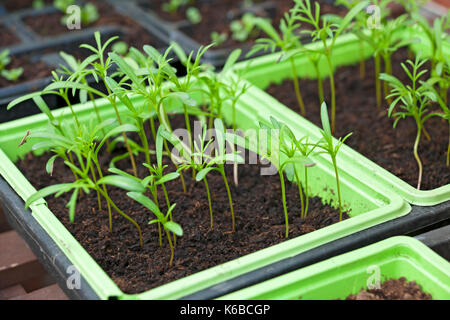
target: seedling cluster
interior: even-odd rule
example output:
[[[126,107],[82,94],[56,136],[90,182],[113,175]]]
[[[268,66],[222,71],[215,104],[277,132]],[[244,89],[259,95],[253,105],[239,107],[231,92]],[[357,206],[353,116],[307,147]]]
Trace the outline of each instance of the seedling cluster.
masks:
[[[95,192],[100,212],[106,204],[109,232],[113,232],[113,214],[117,213],[132,224],[136,229],[140,246],[145,246],[141,227],[134,218],[119,207],[111,195],[111,188],[123,189],[128,197],[147,209],[152,217],[148,223],[158,228],[159,244],[163,246],[165,236],[170,248],[170,267],[173,263],[178,237],[183,237],[183,227],[175,221],[184,213],[177,211],[176,201],[170,197],[166,185],[178,181],[187,193],[185,178],[190,175],[198,183],[203,183],[208,202],[211,229],[214,228],[214,198],[207,179],[217,172],[223,181],[229,202],[231,232],[235,232],[237,214],[229,182],[226,174],[227,164],[233,164],[236,186],[238,165],[246,160],[236,147],[256,148],[258,154],[276,167],[280,179],[281,195],[285,220],[285,236],[289,237],[289,218],[286,200],[286,179],[298,185],[300,218],[307,218],[309,211],[310,193],[308,173],[315,165],[318,153],[325,153],[330,157],[336,180],[336,205],[339,209],[339,220],[343,219],[344,206],[341,196],[338,156],[340,149],[351,133],[340,139],[333,138],[336,125],[336,106],[333,53],[338,37],[349,30],[358,36],[361,46],[370,45],[375,52],[377,105],[381,105],[381,81],[384,81],[384,94],[390,105],[388,115],[395,118],[394,128],[400,119],[412,116],[417,124],[417,135],[413,150],[419,168],[418,189],[420,189],[423,169],[418,150],[422,134],[430,138],[425,128],[425,121],[436,115],[447,120],[450,128],[450,110],[447,105],[450,67],[449,59],[442,52],[442,43],[447,37],[444,31],[449,27],[448,16],[436,22],[433,29],[417,18],[433,46],[431,79],[423,79],[427,71],[422,69],[427,60],[418,57],[401,65],[412,84],[404,84],[392,75],[391,55],[401,47],[411,44],[396,37],[397,31],[410,24],[410,17],[415,14],[413,5],[408,14],[394,19],[387,19],[387,0],[379,3],[382,10],[381,28],[368,31],[363,23],[363,10],[370,1],[338,1],[350,9],[344,18],[321,15],[318,2],[313,7],[309,0],[295,0],[295,6],[282,18],[278,31],[273,27],[270,20],[248,14],[231,24],[233,40],[244,41],[263,31],[268,37],[258,39],[249,56],[260,51],[281,51],[279,61],[288,60],[291,68],[295,94],[301,115],[308,113],[302,96],[295,56],[302,54],[307,56],[317,74],[322,128],[320,140],[314,142],[309,136],[297,137],[292,128],[273,117],[259,123],[260,135],[255,139],[239,137],[236,113],[239,100],[250,87],[239,74],[231,79],[227,75],[241,55],[241,50],[237,49],[230,54],[222,71],[216,72],[212,67],[200,61],[212,44],[187,55],[178,44],[173,42],[163,54],[148,44],[142,48],[131,47],[113,37],[103,42],[99,32],[95,33],[95,45],[81,45],[92,54],[81,61],[69,54],[60,52],[65,64],[53,73],[53,82],[42,91],[26,95],[9,103],[9,109],[30,98],[48,118],[48,127],[44,130],[27,132],[20,145],[30,139],[34,140],[33,150],[46,149],[53,153],[46,165],[47,173],[52,174],[55,161],[60,158],[72,173],[74,182],[47,186],[26,199],[26,208],[45,196],[72,193],[67,204],[70,221],[75,221],[77,204],[83,194]],[[68,121],[55,117],[43,99],[44,95],[56,95],[64,100],[72,116]],[[77,107],[73,105],[74,97],[83,103],[91,102],[95,114],[89,122],[83,121]],[[173,113],[183,114],[186,135],[180,138],[171,122]],[[329,72],[330,98],[325,97],[320,69],[321,62],[325,64]],[[181,5],[192,5],[193,1],[172,0],[163,4],[163,11],[176,12]],[[186,76],[180,78],[172,66],[172,54],[176,55],[185,68]],[[322,44],[321,49],[312,50],[302,44],[301,33]],[[101,114],[98,97],[107,102],[114,116],[105,119]],[[13,71],[6,72],[5,66],[9,63],[7,51],[0,54],[1,76],[10,75]],[[195,117],[201,122],[201,134],[194,136],[190,121]],[[113,152],[117,154],[106,167],[100,160],[100,154]],[[187,15],[193,23],[201,22],[199,12],[188,10]],[[213,34],[212,39],[216,45],[227,40],[226,35]],[[55,6],[64,11],[73,1],[55,1]],[[432,112],[429,108],[432,103],[438,103],[443,112]],[[129,170],[117,169],[118,162],[129,164]],[[89,84],[88,78],[93,78],[100,89]],[[93,15],[86,13],[86,23],[92,22]],[[450,135],[446,164],[450,159]],[[380,60],[384,62],[385,72],[381,73]],[[331,122],[329,118],[327,105],[331,106]],[[137,162],[141,154],[145,160],[142,164]],[[308,25],[309,29],[300,31],[301,25]],[[361,77],[366,76],[361,63]],[[233,128],[227,131],[226,124]],[[16,70],[16,78],[21,74]]]
[[[418,147],[422,134],[429,140],[431,139],[423,122],[432,117],[449,118],[447,102],[449,83],[450,60],[444,53],[444,43],[449,41],[448,31],[450,27],[449,13],[441,18],[435,20],[432,26],[418,13],[418,4],[414,1],[372,1],[379,11],[376,21],[371,21],[364,9],[369,5],[369,1],[357,1],[337,0],[335,5],[344,5],[349,11],[344,17],[334,15],[321,15],[320,3],[307,0],[295,0],[294,6],[281,21],[277,31],[270,23],[259,18],[255,18],[255,25],[269,37],[257,40],[248,56],[260,51],[280,51],[278,62],[288,60],[291,67],[294,91],[301,115],[308,115],[303,99],[295,59],[296,54],[306,56],[313,66],[317,78],[318,96],[321,105],[326,100],[331,107],[331,133],[335,133],[336,123],[336,101],[333,53],[338,37],[345,33],[353,33],[359,40],[360,70],[360,78],[365,78],[364,48],[368,46],[374,51],[376,106],[381,109],[384,96],[389,107],[387,115],[394,118],[394,129],[399,120],[410,116],[414,118],[418,128],[417,138],[414,143],[413,152],[418,165],[418,178],[417,189],[421,187],[423,167],[418,152]],[[393,76],[392,55],[403,47],[408,47],[422,41],[417,38],[403,38],[400,33],[413,25],[424,33],[431,47],[428,58],[414,61],[405,61],[402,66],[411,82],[405,84]],[[330,84],[330,98],[325,97],[320,69],[322,63],[327,66]],[[397,2],[401,3],[407,12],[395,18],[390,17],[389,5]],[[313,49],[302,44],[303,39],[318,42],[322,44],[319,49]],[[450,161],[450,134],[446,161],[448,167]],[[424,69],[427,60],[431,63],[430,73]],[[432,105],[440,107],[441,111],[435,111]],[[405,64],[412,68],[412,71],[406,68]],[[300,35],[307,34],[306,39]],[[400,107],[402,111],[395,112]]]

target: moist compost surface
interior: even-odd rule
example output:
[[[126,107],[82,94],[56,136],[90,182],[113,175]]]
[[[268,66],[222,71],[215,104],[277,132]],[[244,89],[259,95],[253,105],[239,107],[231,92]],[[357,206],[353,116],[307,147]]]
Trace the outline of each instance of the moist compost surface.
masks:
[[[6,79],[0,76],[0,88],[12,86],[21,83],[25,82],[44,78],[51,75],[51,70],[49,66],[42,62],[38,61],[32,61],[29,55],[22,55],[20,56],[11,56],[11,61],[6,67],[7,70],[22,67],[24,70],[22,74],[17,81],[13,82]],[[32,91],[37,90],[31,87]]]
[[[12,32],[12,30],[5,26],[0,24],[0,35],[1,33],[0,42],[0,48],[8,46],[19,43],[20,41],[16,35]]]
[[[380,289],[372,289],[367,291],[363,289],[357,294],[348,296],[346,300],[432,300],[432,296],[429,294],[422,291],[421,286],[414,281],[409,282],[403,277],[399,279],[391,279],[381,284]]]
[[[120,14],[111,6],[101,1],[89,1],[97,7],[99,14],[99,19],[88,26],[82,26],[82,28],[93,27],[107,25],[113,25],[125,28],[126,30],[126,34],[118,39],[126,42],[128,45],[133,46],[141,50],[143,46],[147,44],[155,46],[159,45],[154,37],[149,34],[145,29],[135,22],[132,19]],[[52,36],[59,35],[64,33],[71,32],[66,26],[61,23],[62,13],[58,12],[56,13],[33,16],[29,16],[24,19],[24,22],[31,28],[42,36]]]
[[[184,233],[183,237],[177,237],[173,266],[169,268],[170,250],[167,239],[163,236],[163,248],[159,245],[157,225],[147,225],[154,217],[150,212],[128,198],[124,191],[109,187],[109,194],[121,210],[136,220],[142,229],[144,246],[140,248],[135,227],[129,222],[114,212],[113,217],[113,232],[109,232],[106,204],[99,211],[95,191],[79,197],[74,224],[69,222],[66,204],[70,198],[70,194],[66,194],[58,198],[48,197],[49,207],[74,236],[125,293],[138,293],[223,263],[281,242],[285,241],[285,223],[281,198],[281,189],[278,175],[268,176],[260,176],[261,165],[238,165],[239,183],[236,187],[233,182],[233,168],[229,164],[225,167],[231,190],[236,221],[235,230],[232,234],[232,223],[229,203],[223,179],[219,174],[210,173],[207,177],[211,192],[214,224],[211,230],[209,210],[206,191],[203,183],[196,183],[190,171],[184,173],[188,193],[184,193],[179,179],[166,183],[170,203],[176,203],[172,218],[183,227]],[[319,198],[310,198],[310,207],[307,219],[300,219],[300,203],[297,186],[288,183],[286,192],[289,217],[289,239],[330,225],[339,221],[339,213],[331,207],[323,204]],[[71,173],[60,160],[55,163],[53,176],[49,176],[45,171],[45,164],[50,155],[35,157],[31,155],[18,162],[19,168],[37,189],[57,183],[69,182],[74,179]],[[114,154],[104,153],[100,159],[105,173],[108,164]],[[124,160],[116,166],[131,173],[129,160]],[[178,115],[172,122],[173,128],[182,127],[183,117]],[[158,200],[163,211],[167,208],[162,191],[160,189]],[[145,177],[148,173],[147,168],[139,165],[139,177]],[[137,160],[137,164],[143,163],[144,159],[140,156]],[[175,171],[171,163],[166,172]],[[350,217],[343,212],[343,220]]]
[[[257,37],[262,35],[257,32],[243,43],[232,39],[232,34],[230,30],[230,23],[234,20],[239,20],[243,13],[252,11],[243,7],[243,0],[225,0],[221,1],[196,1],[191,5],[199,9],[203,20],[199,23],[183,29],[182,31],[200,43],[206,45],[212,43],[211,32],[225,33],[228,34],[228,39],[216,48],[222,48],[238,46],[245,44],[252,44]],[[274,6],[267,6],[267,10],[253,11],[256,16],[270,18],[274,26],[278,29],[280,20],[294,5],[293,0],[278,0],[274,1],[253,1],[257,4],[264,3],[272,3]],[[161,9],[161,4],[166,1],[161,0],[151,1],[151,8],[156,11],[157,15],[163,19],[171,22],[186,20],[186,9],[190,6],[181,6],[177,12],[169,13]],[[341,7],[334,6],[328,1],[318,1],[321,5],[321,13],[333,13],[342,14],[346,11]]]
[[[375,88],[375,75],[373,59],[366,60],[366,73],[365,78],[361,80],[359,65],[340,67],[335,71],[336,95],[336,131],[334,136],[341,137],[352,131],[352,135],[345,143],[412,186],[417,188],[418,172],[418,166],[413,154],[413,148],[417,132],[415,121],[410,117],[399,121],[396,129],[393,128],[394,118],[389,118],[387,113],[388,105],[384,97],[382,106],[377,110]],[[421,189],[428,190],[450,183],[450,169],[446,165],[446,157],[449,135],[448,122],[440,117],[433,117],[425,122],[425,127],[431,138],[429,142],[422,133],[418,151],[423,165],[423,175]],[[306,109],[306,118],[321,127],[317,80],[300,79],[300,86]],[[281,84],[272,84],[266,91],[288,107],[299,113],[299,109],[291,80],[286,80]],[[394,75],[400,79],[403,83],[410,84],[400,64],[408,59],[408,50],[399,50],[394,55],[392,61]],[[329,82],[328,78],[323,81],[325,92],[325,99],[331,113]],[[440,111],[438,106],[431,106],[429,110]],[[426,64],[426,68],[430,71],[430,65]]]

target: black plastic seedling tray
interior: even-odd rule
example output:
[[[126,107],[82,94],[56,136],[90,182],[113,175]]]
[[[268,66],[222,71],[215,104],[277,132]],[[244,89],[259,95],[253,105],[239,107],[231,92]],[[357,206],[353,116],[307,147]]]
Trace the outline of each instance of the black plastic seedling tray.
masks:
[[[404,235],[414,236],[448,260],[450,255],[449,249],[450,245],[449,235],[450,221],[450,201],[431,207],[424,207],[412,206],[412,211],[407,215],[364,230],[275,263],[254,271],[242,275],[185,297],[183,299],[201,300],[213,299],[275,277],[289,272],[371,244],[393,236]],[[49,273],[53,275],[69,298],[74,299],[97,299],[99,298],[83,278],[81,288],[77,290],[69,289],[66,283],[69,276],[67,269],[72,264],[32,216],[30,211],[24,209],[24,202],[2,177],[0,180],[0,203],[9,222],[25,240]]]
[[[98,30],[102,35],[102,40],[115,35],[121,36],[126,34],[127,30],[123,27],[119,25],[103,25],[99,27],[92,27],[69,31],[60,35],[43,37],[38,34],[29,28],[23,20],[25,17],[43,15],[56,12],[56,9],[51,6],[45,7],[39,10],[29,9],[20,10],[9,14],[4,7],[0,3],[0,24],[8,28],[21,42],[7,47],[0,47],[0,51],[8,49],[11,55],[19,56],[26,55],[31,62],[44,62],[50,69],[54,69],[64,62],[57,52],[62,51],[70,52],[70,50],[78,48],[81,43],[89,43],[94,44],[94,32]],[[18,105],[12,111],[6,111],[7,104],[16,98],[31,92],[41,90],[52,81],[52,76],[46,77],[20,83],[6,87],[0,89],[0,123],[18,119],[32,114],[39,113],[39,111],[32,101],[26,101]],[[142,27],[155,39],[152,45],[158,48],[162,51],[167,47],[167,40],[151,25],[147,23],[141,24],[137,23]],[[52,95],[43,97],[46,101],[51,109],[56,108],[60,105],[64,105],[57,97]],[[127,12],[122,12],[113,5],[117,12],[125,16]]]

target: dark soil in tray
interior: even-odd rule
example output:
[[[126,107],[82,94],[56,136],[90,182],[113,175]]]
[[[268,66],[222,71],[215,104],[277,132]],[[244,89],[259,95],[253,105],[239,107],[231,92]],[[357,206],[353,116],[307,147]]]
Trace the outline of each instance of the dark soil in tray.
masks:
[[[354,133],[345,143],[408,183],[417,188],[418,167],[413,154],[413,147],[416,136],[416,125],[412,118],[400,120],[396,129],[393,129],[393,119],[387,116],[388,103],[383,98],[383,106],[378,110],[376,106],[375,83],[375,76],[373,59],[366,61],[366,77],[361,81],[360,76],[359,65],[338,68],[335,73],[336,93],[336,137],[342,137],[350,132]],[[449,134],[447,122],[440,118],[434,117],[426,122],[425,126],[432,139],[428,141],[422,133],[419,148],[419,155],[423,164],[423,177],[421,189],[428,190],[450,183],[450,169],[445,165]],[[301,80],[300,85],[307,112],[306,118],[321,127],[317,80]],[[295,111],[299,112],[298,106],[291,80],[286,80],[280,85],[272,84],[266,91],[281,102]],[[392,61],[394,75],[404,81],[408,80],[399,63],[407,61],[408,55],[407,50],[400,50],[394,54]],[[324,79],[325,97],[330,110],[329,79]]]
[[[4,0],[2,4],[7,10],[11,12],[20,10],[32,8],[33,0]],[[47,5],[51,4],[53,0],[46,0],[43,2]]]
[[[239,42],[232,39],[232,34],[230,30],[230,24],[232,21],[240,18],[243,12],[249,11],[244,9],[242,0],[226,0],[224,1],[197,1],[192,5],[198,8],[202,16],[202,21],[198,24],[184,28],[182,31],[200,43],[206,45],[211,43],[211,32],[225,33],[228,34],[228,39],[217,48],[221,48],[244,45],[244,43]],[[258,16],[271,18],[274,26],[278,29],[280,19],[293,7],[293,0],[278,0],[276,1],[255,1],[255,3],[263,3],[272,2],[274,6],[254,14]],[[179,11],[173,14],[168,13],[161,9],[161,4],[165,1],[161,0],[153,1],[150,7],[155,10],[158,16],[165,20],[172,21],[177,21],[186,20],[186,10],[188,6],[181,7]],[[341,7],[337,7],[329,3],[329,1],[319,1],[322,13],[341,13],[345,12]],[[245,44],[250,44],[260,35],[256,33],[254,37],[250,38]]]
[[[98,7],[99,15],[99,19],[90,25],[88,26],[82,26],[81,31],[85,28],[106,25],[113,25],[125,28],[126,30],[126,35],[122,36],[119,40],[124,41],[131,46],[141,49],[146,44],[157,46],[158,44],[155,38],[151,35],[142,27],[131,19],[116,12],[113,7],[101,1],[89,1]],[[24,19],[24,21],[29,27],[42,36],[54,36],[73,31],[74,32],[79,30],[70,30],[65,26],[61,24],[62,13],[56,11],[56,13],[34,16],[29,16]]]
[[[432,300],[432,296],[429,294],[422,291],[421,286],[414,281],[409,282],[403,277],[399,279],[391,279],[381,284],[381,288],[379,289],[366,290],[362,289],[358,294],[348,296],[346,300]]]
[[[14,34],[12,30],[5,26],[0,24],[0,36],[1,34],[0,41],[0,48],[16,44],[20,42],[20,39]]]
[[[177,204],[173,213],[175,221],[183,227],[184,233],[183,237],[178,237],[173,267],[169,267],[170,250],[165,236],[163,239],[163,248],[159,246],[157,226],[147,224],[153,217],[151,213],[128,198],[122,190],[110,188],[110,195],[119,207],[138,222],[143,232],[144,248],[140,248],[135,227],[115,213],[113,215],[113,232],[109,233],[106,207],[99,212],[95,192],[81,196],[78,203],[75,223],[71,224],[68,219],[68,213],[65,205],[71,195],[64,195],[57,199],[48,197],[49,207],[99,264],[126,293],[138,293],[248,254],[286,240],[284,218],[278,176],[260,176],[260,165],[239,165],[239,187],[232,183],[232,166],[227,166],[226,170],[232,194],[236,220],[236,233],[231,233],[231,216],[225,187],[220,174],[213,174],[207,178],[211,189],[214,218],[214,230],[210,229],[209,207],[203,183],[195,183],[190,172],[184,173],[188,192],[184,194],[179,179],[166,184],[170,201]],[[339,214],[330,206],[322,204],[319,198],[311,199],[308,219],[300,219],[300,204],[297,185],[287,185],[287,194],[290,225],[290,239],[338,222]],[[37,189],[53,184],[71,181],[72,175],[61,162],[56,162],[53,178],[45,172],[45,163],[49,156],[34,157],[30,155],[25,160],[19,161],[18,166],[25,175]],[[159,199],[161,209],[166,210],[164,197],[160,190]],[[177,116],[172,124],[175,129],[178,123],[183,123],[183,116]],[[104,167],[110,160],[111,155],[103,154],[102,161]],[[148,173],[144,166],[139,166],[139,175],[145,177]],[[129,160],[123,160],[119,167],[123,169],[129,168]],[[138,157],[137,164],[143,163],[143,157]],[[174,171],[171,164],[167,172]],[[344,219],[349,217],[344,213]]]
[[[47,77],[51,75],[51,68],[44,63],[39,61],[32,61],[29,55],[23,55],[21,56],[11,56],[11,61],[6,67],[7,70],[22,67],[24,70],[20,78],[15,82],[9,81],[4,78],[0,76],[0,88],[12,86],[16,84],[39,79]]]

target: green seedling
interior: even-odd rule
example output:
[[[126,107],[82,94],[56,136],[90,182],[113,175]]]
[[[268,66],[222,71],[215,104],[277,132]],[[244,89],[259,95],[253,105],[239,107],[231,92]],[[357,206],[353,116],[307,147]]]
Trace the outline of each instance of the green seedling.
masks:
[[[450,38],[448,32],[450,28],[450,12],[448,12],[446,16],[434,20],[432,27],[427,20],[418,13],[413,13],[412,16],[413,20],[417,22],[427,37],[431,48],[430,56],[431,66],[431,77],[438,79],[440,96],[446,105],[447,103],[447,94],[449,86],[448,78],[450,77],[450,57],[444,54],[443,47],[444,43],[449,42]]]
[[[11,62],[11,58],[9,54],[11,52],[7,49],[0,52],[0,75],[7,80],[12,82],[16,82],[20,77],[23,73],[23,68],[21,67],[8,70],[7,71],[6,66]]]
[[[237,20],[233,20],[230,24],[230,28],[232,35],[232,39],[239,42],[244,42],[249,39],[258,35],[258,31],[255,27],[255,15],[251,13],[245,13],[242,18]],[[268,23],[270,23],[270,19],[267,19]]]
[[[219,75],[219,78],[224,78],[223,83],[225,83],[227,77],[229,82],[225,84],[224,89],[224,100],[231,100],[232,116],[232,123],[233,129],[236,133],[236,106],[241,96],[245,94],[249,88],[250,84],[243,81],[243,74],[246,70],[242,72],[235,72],[236,77],[228,77],[229,72],[232,70],[235,64],[241,56],[242,50],[240,49],[234,49],[229,55],[222,70]],[[219,116],[222,118],[222,115]]]
[[[212,43],[214,43],[215,46],[219,46],[225,43],[228,39],[228,34],[223,32],[221,33],[219,33],[215,31],[211,32],[210,36]]]
[[[309,143],[309,137],[305,136],[300,139],[296,138],[292,131],[287,125],[283,124],[281,128],[280,150],[282,154],[286,155],[287,159],[284,161],[282,166],[285,167],[286,177],[292,182],[296,181],[299,191],[299,195],[301,202],[301,218],[306,218],[307,216],[309,205],[308,169],[316,164],[309,158],[313,154],[314,150],[317,146]],[[304,169],[304,182],[302,183],[300,179],[296,164],[300,164]],[[304,192],[305,197],[302,196]]]
[[[173,14],[177,12],[181,6],[184,6],[194,2],[194,0],[167,0],[169,1],[165,1],[161,6],[162,10]]]
[[[193,24],[199,24],[202,20],[202,16],[199,10],[195,7],[189,7],[186,11],[186,16],[190,23],[191,22]]]
[[[226,147],[227,142],[233,144],[240,138],[236,135],[225,131],[222,120],[215,118],[214,125],[214,142],[211,137],[208,141],[207,132],[207,128],[204,123],[202,134],[198,136],[198,140],[194,141],[195,148],[194,152],[176,136],[167,132],[162,131],[162,135],[175,147],[179,154],[177,161],[185,164],[179,168],[185,170],[191,168],[196,173],[195,178],[197,182],[203,181],[207,192],[210,213],[211,229],[213,226],[213,212],[211,202],[211,195],[207,179],[207,175],[212,171],[216,171],[220,173],[223,179],[226,188],[229,201],[232,219],[232,231],[235,232],[235,218],[232,198],[231,193],[225,172],[225,163],[243,163],[244,159],[240,156],[238,151],[227,152]]]
[[[326,57],[329,73],[331,93],[331,107],[332,111],[331,122],[331,129],[333,133],[335,129],[335,113],[336,103],[335,92],[334,69],[332,58],[333,51],[337,38],[346,30],[357,14],[369,4],[369,1],[362,1],[353,7],[339,23],[333,23],[325,17],[320,22],[320,6],[318,2],[315,2],[315,10],[314,14],[309,0],[295,0],[295,5],[291,12],[294,20],[306,23],[313,27],[313,30],[305,30],[302,32],[310,35],[313,41],[321,41],[323,45],[323,49],[319,51]]]
[[[29,138],[39,138],[42,140],[33,146],[33,150],[38,150],[43,148],[50,149],[56,154],[49,159],[46,165],[47,171],[51,174],[53,170],[53,164],[57,157],[61,157],[66,165],[76,174],[74,182],[49,186],[42,189],[31,195],[26,202],[26,209],[37,200],[53,194],[57,197],[64,193],[73,191],[72,195],[68,204],[70,222],[74,221],[78,197],[81,191],[89,194],[89,190],[96,190],[99,204],[99,209],[101,209],[101,203],[100,196],[106,200],[108,205],[109,223],[109,228],[112,233],[112,226],[111,207],[126,219],[130,221],[138,230],[140,246],[143,245],[141,230],[137,222],[119,209],[109,196],[106,187],[108,185],[118,187],[128,191],[142,192],[146,189],[134,180],[129,178],[115,175],[103,176],[98,157],[100,151],[108,138],[124,132],[137,131],[136,127],[129,124],[114,126],[114,119],[109,119],[92,128],[84,125],[75,127],[74,130],[69,131],[70,126],[59,126],[67,129],[64,135],[56,130],[54,126],[50,126],[48,130],[30,133]],[[79,164],[77,167],[73,161],[69,161],[66,153],[71,152],[76,155]],[[107,130],[106,134],[100,141],[99,137],[102,130]]]
[[[284,172],[289,180],[297,183],[299,190],[299,194],[301,201],[301,216],[306,217],[305,205],[303,197],[302,186],[296,166],[300,165],[306,168],[315,165],[308,157],[298,152],[303,139],[297,140],[294,134],[288,126],[272,117],[270,117],[271,124],[260,122],[259,126],[263,131],[266,136],[260,136],[258,140],[258,152],[262,158],[269,160],[277,168],[280,179],[283,208],[285,219],[285,233],[286,239],[289,235],[289,223],[286,198]],[[305,177],[305,186],[307,189],[307,174]],[[311,153],[307,151],[308,155]]]
[[[327,106],[325,102],[321,106],[321,116],[322,128],[321,132],[322,136],[322,140],[316,146],[321,149],[331,157],[335,173],[337,189],[338,198],[339,214],[339,221],[342,221],[342,205],[340,184],[339,177],[337,161],[337,156],[340,149],[344,143],[352,134],[352,133],[347,134],[344,138],[340,138],[336,141],[334,141],[329,120]]]
[[[384,81],[388,82],[391,88],[390,95],[386,98],[392,98],[393,100],[389,107],[388,114],[389,117],[394,117],[394,128],[396,127],[399,120],[411,117],[414,119],[417,127],[417,132],[413,150],[414,156],[419,169],[417,189],[421,187],[423,167],[421,160],[418,153],[418,149],[421,137],[421,133],[424,132],[429,137],[425,130],[424,124],[426,120],[435,115],[429,112],[428,107],[434,101],[438,101],[434,91],[427,85],[420,85],[419,78],[426,74],[428,70],[419,70],[428,60],[424,60],[417,56],[414,62],[407,60],[405,65],[403,62],[401,66],[411,82],[411,85],[405,85],[394,76],[386,74],[381,74],[380,78]],[[394,113],[397,106],[401,109]],[[411,70],[407,67],[409,66]]]
[[[153,213],[157,218],[150,221],[149,220],[149,224],[159,223],[158,225],[162,224],[163,228],[166,233],[171,252],[171,258],[170,256],[169,266],[171,267],[173,262],[174,256],[174,246],[171,239],[170,232],[174,233],[174,235],[181,236],[183,235],[183,230],[181,226],[177,223],[168,218],[172,216],[172,212],[176,205],[177,204],[170,206],[166,214],[162,213],[157,205],[150,199],[141,193],[135,192],[128,192],[127,196],[131,198],[145,207]]]

